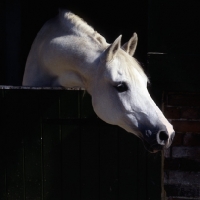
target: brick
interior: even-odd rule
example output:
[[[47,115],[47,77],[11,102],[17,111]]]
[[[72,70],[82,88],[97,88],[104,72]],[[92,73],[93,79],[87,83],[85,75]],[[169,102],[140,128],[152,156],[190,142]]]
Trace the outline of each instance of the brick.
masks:
[[[183,141],[183,145],[186,146],[200,146],[200,133],[186,133],[185,135],[184,133]]]
[[[164,168],[165,172],[167,170],[180,170],[181,166],[181,160],[179,159],[175,159],[165,158],[164,163]]]
[[[168,97],[168,105],[173,106],[200,106],[200,94],[190,93],[187,93],[183,94],[169,94]]]
[[[184,133],[182,133],[176,132],[175,135],[174,139],[171,146],[179,146],[183,144]]]
[[[180,108],[178,107],[166,107],[168,106],[164,107],[164,114],[167,119],[179,119],[181,116]]]
[[[193,108],[188,107],[184,108],[181,109],[180,118],[187,119],[200,119],[200,109],[196,107],[197,108]]]
[[[200,161],[200,147],[172,147],[172,158],[190,158],[188,159],[193,160]]]
[[[193,185],[189,186],[177,185],[166,185],[164,186],[167,196],[168,197],[173,196],[175,197],[184,198],[184,200],[188,198],[186,198],[187,196],[190,200],[193,196],[194,200],[196,198],[198,199],[200,195],[200,190],[199,186],[194,187]]]
[[[173,185],[180,185],[178,184],[189,186],[192,184],[193,185],[200,185],[200,172],[185,172],[175,170],[169,171],[168,170],[168,175],[167,177],[169,178],[165,179],[165,184],[171,185],[175,184]]]
[[[199,172],[200,170],[200,161],[192,160],[188,158],[189,159],[185,158],[176,158],[172,159],[168,158],[165,158],[164,163],[164,170],[167,171],[171,170],[188,171]]]
[[[200,132],[200,121],[195,121],[179,120],[172,120],[171,122],[174,128],[175,132]]]

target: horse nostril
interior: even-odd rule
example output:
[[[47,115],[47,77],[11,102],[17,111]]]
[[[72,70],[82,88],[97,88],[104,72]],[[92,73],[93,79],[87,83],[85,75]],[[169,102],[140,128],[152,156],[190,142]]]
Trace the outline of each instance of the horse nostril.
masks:
[[[159,136],[159,138],[161,141],[166,140],[169,138],[168,134],[164,131],[160,131]]]

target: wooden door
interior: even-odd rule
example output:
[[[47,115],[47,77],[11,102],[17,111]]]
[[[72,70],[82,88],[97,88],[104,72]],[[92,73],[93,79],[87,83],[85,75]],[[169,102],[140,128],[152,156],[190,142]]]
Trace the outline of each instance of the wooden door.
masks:
[[[4,200],[8,199],[53,200],[57,199],[70,200],[135,200],[160,199],[161,193],[161,153],[151,154],[144,149],[142,142],[133,135],[126,132],[116,126],[109,125],[97,118],[92,109],[90,96],[82,91],[50,90],[4,89],[1,86],[0,95],[1,146],[0,185],[0,199]]]

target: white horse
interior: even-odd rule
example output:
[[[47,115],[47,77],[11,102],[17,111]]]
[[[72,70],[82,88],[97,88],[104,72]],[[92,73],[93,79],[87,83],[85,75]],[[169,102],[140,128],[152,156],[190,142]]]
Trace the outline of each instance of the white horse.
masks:
[[[94,110],[99,117],[107,123],[117,125],[129,132],[134,134],[143,140],[149,151],[154,152],[169,147],[175,134],[172,126],[164,116],[160,110],[155,104],[148,93],[147,86],[148,79],[138,62],[133,57],[137,44],[137,35],[134,33],[132,38],[125,44],[121,48],[121,34],[111,45],[106,42],[105,38],[98,33],[79,17],[70,12],[65,10],[60,10],[58,16],[48,21],[42,28],[38,34],[32,46],[27,61],[23,81],[23,86],[51,86],[74,87],[80,87],[85,88],[92,97],[92,102]]]

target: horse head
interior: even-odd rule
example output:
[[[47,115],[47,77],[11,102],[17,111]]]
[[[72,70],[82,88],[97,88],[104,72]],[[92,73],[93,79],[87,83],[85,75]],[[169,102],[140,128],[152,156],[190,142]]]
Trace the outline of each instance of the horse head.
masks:
[[[148,78],[147,77],[137,61],[133,56],[136,48],[138,39],[135,33],[132,38],[125,44],[121,48],[121,36],[118,37],[100,56],[97,62],[97,66],[98,66],[89,90],[92,97],[92,101],[93,107],[97,115],[103,120],[110,124],[118,125],[127,131],[134,134],[143,140],[145,145],[149,151],[154,152],[169,147],[175,134],[172,126],[164,116],[152,99],[147,89]]]
[[[103,37],[79,17],[68,11],[62,10],[56,18],[51,20],[46,23],[38,34],[32,46],[27,61],[23,81],[23,86],[51,86],[74,87],[83,87],[91,94],[93,107],[97,115],[103,120],[108,123],[120,126],[127,131],[134,134],[143,140],[146,145],[151,152],[157,151],[169,146],[174,136],[174,131],[172,126],[167,120],[151,98],[147,89],[148,79],[138,62],[133,56],[137,46],[138,39],[136,34],[126,43],[121,48],[121,35],[110,46]]]

